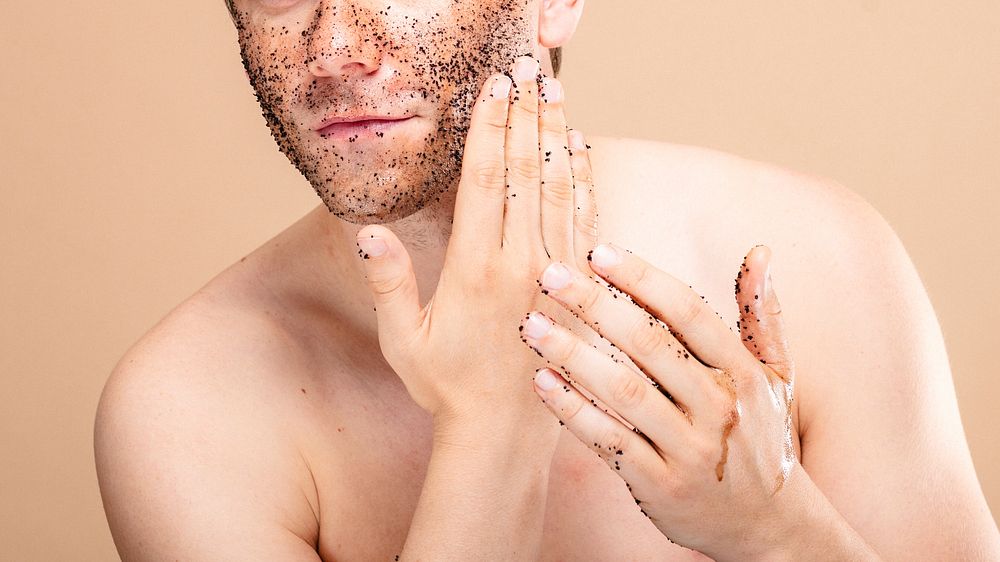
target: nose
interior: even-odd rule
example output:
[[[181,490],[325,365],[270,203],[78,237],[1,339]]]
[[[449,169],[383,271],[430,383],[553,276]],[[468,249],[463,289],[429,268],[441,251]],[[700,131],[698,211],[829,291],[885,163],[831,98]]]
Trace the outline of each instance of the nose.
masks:
[[[382,63],[384,39],[386,35],[384,22],[378,13],[360,6],[361,2],[333,2],[321,1],[314,13],[310,28],[306,30],[307,36],[307,63],[309,71],[316,77],[357,77],[372,74],[378,71]]]

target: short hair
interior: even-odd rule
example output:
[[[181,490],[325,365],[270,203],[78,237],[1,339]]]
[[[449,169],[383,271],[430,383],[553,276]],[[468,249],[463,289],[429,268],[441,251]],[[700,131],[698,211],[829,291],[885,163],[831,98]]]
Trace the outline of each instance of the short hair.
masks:
[[[558,75],[561,69],[562,63],[562,47],[557,47],[549,50],[551,64],[553,69],[553,75]],[[233,0],[225,0],[226,6],[231,16],[234,16],[235,12]]]
[[[549,53],[552,66],[553,70],[553,75],[557,76],[560,72],[562,64],[562,47],[557,47],[553,49],[550,49]]]

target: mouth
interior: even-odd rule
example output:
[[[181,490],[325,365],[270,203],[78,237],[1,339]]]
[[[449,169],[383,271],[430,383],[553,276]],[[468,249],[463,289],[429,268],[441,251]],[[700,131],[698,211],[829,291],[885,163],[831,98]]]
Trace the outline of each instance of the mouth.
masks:
[[[381,138],[389,131],[413,119],[414,115],[398,116],[382,116],[361,115],[357,116],[335,116],[326,119],[314,129],[321,138],[344,139],[353,142],[362,138]]]

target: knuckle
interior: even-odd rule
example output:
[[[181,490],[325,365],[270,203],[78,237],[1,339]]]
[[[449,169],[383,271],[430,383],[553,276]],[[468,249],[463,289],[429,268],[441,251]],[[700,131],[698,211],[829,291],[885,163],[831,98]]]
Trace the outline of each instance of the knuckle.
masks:
[[[724,427],[729,427],[734,426],[739,423],[741,417],[737,402],[734,396],[727,396],[717,399],[714,408],[719,421]]]
[[[558,360],[560,364],[567,365],[575,364],[575,360],[579,358],[583,350],[581,341],[574,336],[566,337],[566,334],[560,334],[560,340],[558,356]]]
[[[478,120],[478,124],[493,134],[505,135],[507,130],[507,117],[506,112],[499,110],[494,111],[484,111],[481,118]]]
[[[729,369],[712,369],[712,376],[702,377],[706,387],[704,392],[712,412],[718,419],[723,420],[735,415],[734,421],[738,421],[738,410],[736,406],[736,389],[737,385],[736,378],[742,375]]]
[[[443,291],[447,286],[449,291],[454,290],[463,295],[463,299],[475,300],[479,302],[484,295],[494,295],[504,287],[508,286],[511,281],[508,269],[508,264],[500,260],[479,260],[475,262],[475,267],[465,267],[472,263],[467,259],[463,259],[460,267],[445,267],[441,272],[438,283],[439,291]],[[459,258],[446,258],[453,263],[458,262]]]
[[[691,449],[694,455],[694,461],[698,467],[714,469],[720,459],[721,453],[717,443],[705,439],[701,439]]]
[[[692,325],[698,320],[703,312],[703,303],[699,297],[693,293],[687,293],[680,298],[676,306],[675,317],[674,319],[677,324],[684,325]]]
[[[486,189],[499,191],[505,188],[505,171],[503,162],[498,159],[484,159],[470,163],[467,169],[466,177],[476,185]]]
[[[507,165],[507,170],[511,175],[515,175],[528,180],[538,180],[540,175],[539,164],[537,155],[513,155],[508,158]]]
[[[594,182],[592,174],[589,167],[583,170],[579,169],[579,165],[574,163],[573,177],[576,185],[589,187],[593,185]]]
[[[583,312],[589,315],[592,315],[598,304],[603,293],[600,285],[596,283],[591,284],[587,284],[587,288],[583,290],[579,304]]]
[[[682,478],[678,475],[676,470],[663,470],[656,474],[654,482],[657,490],[661,491],[666,497],[675,500],[681,500],[685,495],[686,486]]]
[[[470,128],[469,133],[470,138],[484,133],[492,138],[499,136],[502,138],[506,134],[508,113],[507,109],[503,104],[483,103],[484,99],[476,102],[473,108],[469,125]]]
[[[543,201],[561,207],[569,207],[573,201],[573,191],[572,184],[567,178],[560,176],[550,178],[546,178],[544,186],[541,190]]]
[[[618,375],[611,378],[612,396],[616,406],[632,409],[638,408],[642,403],[648,389],[650,385],[630,371],[619,371]]]
[[[634,322],[629,331],[628,340],[634,352],[639,356],[644,357],[650,357],[656,355],[665,345],[665,337],[663,329],[657,326],[651,327],[648,325],[649,321],[644,317],[639,316]]]
[[[565,408],[560,408],[563,414],[563,419],[567,422],[574,420],[583,409],[587,403],[583,399],[581,396],[568,393],[567,396],[572,395],[573,399],[569,400]],[[560,396],[567,393],[556,392],[556,394]]]
[[[369,285],[373,293],[379,297],[384,302],[391,301],[400,291],[403,285],[406,280],[404,276],[398,275],[381,277],[379,276],[374,277],[369,275]]]
[[[471,278],[467,279],[467,286],[487,288],[497,287],[505,275],[506,271],[503,263],[498,260],[486,260],[480,264],[478,271],[474,272]]]
[[[644,263],[635,263],[630,275],[631,279],[629,284],[632,289],[637,290],[641,290],[645,288],[648,283],[652,281],[650,266]]]
[[[735,387],[737,380],[741,388],[745,388],[752,391],[757,391],[767,381],[767,375],[763,364],[749,356],[747,356],[745,361],[732,361],[736,365],[730,370],[732,383]]]
[[[725,416],[728,405],[728,398],[720,388],[713,383],[708,383],[703,385],[705,409],[706,414],[713,420],[721,419]]]
[[[548,104],[542,114],[542,118],[540,121],[542,134],[552,139],[551,146],[566,146],[567,131],[564,119],[558,118],[558,114],[553,114],[551,111],[557,108],[562,109],[557,105],[552,108],[552,104]]]
[[[612,461],[617,457],[620,450],[623,455],[627,452],[628,444],[628,440],[626,434],[620,428],[608,428],[603,431],[596,442],[601,453],[609,455]]]
[[[511,117],[516,121],[523,121],[525,125],[537,129],[538,117],[538,102],[537,93],[531,90],[526,91],[523,87],[515,96],[515,100],[510,108]]]
[[[596,218],[592,215],[588,213],[579,212],[574,214],[573,220],[574,228],[586,235],[596,238],[598,234],[597,223]]]

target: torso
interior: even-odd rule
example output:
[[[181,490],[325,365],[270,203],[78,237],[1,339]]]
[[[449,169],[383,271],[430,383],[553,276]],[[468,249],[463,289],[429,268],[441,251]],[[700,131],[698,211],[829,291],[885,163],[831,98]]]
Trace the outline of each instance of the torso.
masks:
[[[324,560],[391,560],[401,550],[422,486],[431,446],[430,417],[412,402],[402,384],[375,349],[332,319],[316,314],[306,297],[281,303],[283,322],[301,355],[289,372],[274,372],[275,386],[296,397],[280,410],[281,423],[291,427],[313,479],[301,483],[318,518],[315,538]],[[732,291],[733,279],[745,253],[755,244],[766,243],[774,250],[776,287],[789,316],[786,321],[799,365],[811,363],[809,344],[814,334],[796,333],[808,329],[807,311],[795,307],[808,299],[808,290],[798,287],[797,252],[807,251],[808,244],[799,245],[805,224],[822,218],[797,216],[795,208],[810,209],[815,202],[799,205],[792,194],[809,179],[700,149],[594,138],[595,160],[601,240],[620,244],[695,287],[732,327],[738,317]],[[639,511],[620,478],[570,433],[563,431],[553,459],[543,542],[543,560],[702,560],[704,556],[669,543]],[[280,236],[262,248],[208,285],[208,293],[224,291],[235,297],[218,306],[271,307],[276,303],[260,304],[259,274],[265,282],[296,277],[287,271],[268,270],[275,255],[299,239],[296,229],[314,228],[308,216]],[[819,188],[814,183],[803,197],[815,198]]]
[[[321,397],[308,396],[333,413],[327,420],[319,416],[305,424],[312,433],[307,456],[318,494],[320,518],[319,550],[325,560],[391,560],[402,548],[419,496],[431,450],[430,419],[410,399],[391,371],[368,372],[365,376],[378,379],[372,386],[331,389]],[[552,463],[544,533],[543,560],[663,560],[705,558],[670,544],[636,508],[621,479],[568,432],[562,432]]]

